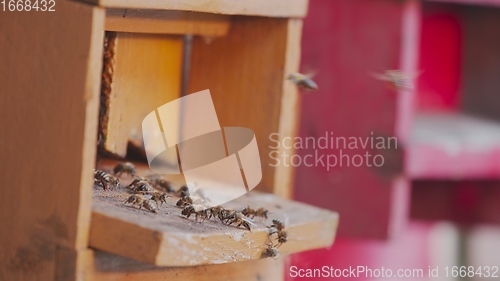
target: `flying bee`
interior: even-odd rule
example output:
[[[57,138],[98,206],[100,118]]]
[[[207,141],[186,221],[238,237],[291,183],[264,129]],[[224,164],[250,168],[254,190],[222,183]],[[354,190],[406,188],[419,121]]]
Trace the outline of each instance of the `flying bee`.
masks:
[[[210,211],[208,209],[204,209],[198,210],[196,209],[202,208],[202,207],[195,205],[188,205],[182,210],[181,215],[183,215],[187,217],[188,218],[193,214],[195,214],[195,219],[198,223],[199,220],[201,222],[206,220],[209,216]]]
[[[317,84],[312,80],[310,75],[306,75],[299,73],[292,73],[286,78],[291,81],[299,87],[304,90],[309,91],[314,91],[319,89]]]
[[[104,190],[113,189],[118,189],[120,186],[118,179],[117,179],[113,176],[101,170],[94,170],[94,184],[96,183],[100,184],[103,188]]]
[[[128,188],[130,192],[135,193],[141,193],[146,194],[154,191],[148,181],[143,179],[137,178],[138,179],[134,179],[127,187],[127,190]]]
[[[178,191],[176,191],[176,195],[182,198],[183,197],[190,196],[190,193],[188,187],[185,185],[184,185],[180,187]]]
[[[288,240],[288,234],[286,230],[285,223],[277,219],[273,219],[272,221],[272,225],[268,226],[269,230],[269,239],[272,239],[270,238],[273,234],[277,234],[277,247],[281,246],[281,244],[286,243]]]
[[[237,228],[238,227],[242,226],[246,229],[250,231],[251,231],[251,226],[255,226],[255,225],[251,219],[243,215],[241,212],[237,211],[232,211],[231,213],[227,215],[224,219],[224,223],[227,225],[231,225],[235,224]]]
[[[269,211],[268,210],[263,208],[259,208],[256,210],[250,207],[251,206],[246,206],[241,212],[246,216],[253,219],[256,217],[259,217],[263,219],[268,219],[268,215]]]
[[[143,207],[149,211],[154,212],[152,213],[157,213],[156,207],[153,204],[151,200],[148,200],[141,196],[142,195],[132,194],[125,202],[124,204],[131,204],[135,206],[139,206],[139,209],[143,209],[141,208]]]
[[[124,163],[120,163],[115,166],[113,170],[114,174],[114,175],[119,177],[124,173],[128,174],[135,177],[136,171],[135,165],[130,162],[126,162]]]
[[[404,72],[400,70],[387,70],[382,73],[370,73],[373,78],[386,82],[390,88],[395,90],[402,89],[414,89],[414,79],[421,75],[422,71],[416,74],[409,74]]]
[[[261,258],[269,258],[267,257],[275,258],[279,256],[279,251],[272,243],[268,243],[266,248],[264,250],[261,255]]]
[[[176,206],[181,207],[185,207],[193,204],[193,201],[190,196],[185,196],[181,198],[177,201]]]

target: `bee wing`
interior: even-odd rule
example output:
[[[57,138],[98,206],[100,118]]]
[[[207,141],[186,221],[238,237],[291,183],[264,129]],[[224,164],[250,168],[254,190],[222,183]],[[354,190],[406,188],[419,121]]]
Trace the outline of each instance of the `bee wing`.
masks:
[[[243,220],[252,226],[256,226],[256,225],[253,221],[253,220],[247,217],[244,217]]]
[[[377,73],[371,72],[367,73],[374,78],[378,80],[387,81],[391,81],[390,77],[386,76],[388,75]]]
[[[414,80],[415,79],[422,75],[425,71],[426,70],[420,70],[416,73],[407,74],[408,79]]]
[[[315,75],[316,77],[317,71],[318,70],[309,70],[311,71],[304,72],[303,75],[307,78],[312,79]]]
[[[306,88],[310,90],[318,90],[319,88],[316,82],[311,79],[312,78],[308,78],[304,80],[303,80],[306,85]]]

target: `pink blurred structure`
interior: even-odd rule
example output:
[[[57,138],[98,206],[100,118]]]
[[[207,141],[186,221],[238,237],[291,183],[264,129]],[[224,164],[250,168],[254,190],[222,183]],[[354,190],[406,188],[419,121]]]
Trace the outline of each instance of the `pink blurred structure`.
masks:
[[[381,167],[335,167],[329,171],[322,167],[297,167],[295,199],[337,211],[340,215],[339,237],[332,249],[312,252],[295,256],[291,264],[312,268],[327,264],[342,267],[362,265],[385,266],[396,268],[427,268],[434,265],[429,239],[435,231],[434,223],[417,223],[410,220],[442,221],[447,220],[470,226],[480,223],[500,223],[500,113],[498,109],[500,105],[500,35],[497,31],[500,21],[500,1],[336,0],[311,0],[308,16],[304,22],[302,72],[315,72],[320,91],[303,95],[301,129],[301,137],[319,137],[328,132],[345,137],[394,136],[398,137],[398,149],[383,150],[365,149],[353,149],[343,152],[352,155],[369,152],[383,154],[386,164]],[[393,89],[368,74],[390,69],[398,69],[410,74],[422,73],[416,80],[416,89]],[[337,148],[321,151],[325,154],[339,154]],[[298,152],[304,156],[314,151],[305,149]]]

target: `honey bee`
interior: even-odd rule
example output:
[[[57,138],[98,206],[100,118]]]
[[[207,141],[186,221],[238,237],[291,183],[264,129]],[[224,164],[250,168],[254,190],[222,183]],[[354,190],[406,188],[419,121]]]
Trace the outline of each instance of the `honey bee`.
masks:
[[[114,174],[114,175],[119,177],[124,173],[128,174],[135,177],[136,171],[135,165],[130,162],[126,162],[124,163],[120,163],[115,166],[113,170]]]
[[[161,205],[163,205],[163,203],[167,203],[167,200],[165,199],[172,196],[169,196],[164,193],[156,192],[154,192],[153,191],[151,200],[155,201],[158,207],[161,202]]]
[[[178,191],[176,191],[176,195],[177,195],[182,198],[183,197],[190,196],[190,193],[188,187],[186,185],[182,185],[184,186],[180,187]]]
[[[288,234],[286,230],[285,224],[281,221],[277,219],[273,219],[272,221],[272,225],[269,226],[269,236],[270,238],[273,234],[277,234],[277,243],[276,247],[282,246],[280,245],[288,241]]]
[[[154,178],[152,179],[148,179],[149,183],[155,188],[167,193],[174,193],[175,191],[172,186],[170,182],[166,180],[159,178]]]
[[[187,217],[188,218],[193,214],[195,214],[195,219],[197,222],[201,222],[206,220],[209,216],[209,212],[208,209],[206,209],[196,210],[200,208],[200,206],[194,205],[187,205],[189,206],[185,206],[181,213],[183,215]]]
[[[232,212],[225,216],[224,219],[223,223],[227,225],[231,225],[235,224],[237,228],[238,227],[242,226],[246,229],[250,231],[251,231],[251,226],[255,226],[255,225],[251,219],[243,215],[241,212],[237,211],[232,211]]]
[[[103,171],[99,170],[94,170],[94,184],[96,183],[100,184],[103,188],[104,190],[113,189],[118,189],[120,186],[118,179],[117,179],[111,175]]]
[[[253,219],[257,216],[263,219],[268,219],[268,215],[269,211],[263,208],[259,208],[256,210],[250,207],[251,206],[246,206],[241,212],[246,216]]]
[[[167,200],[165,199],[172,196],[169,196],[164,193],[159,192],[155,191],[136,191],[135,194],[148,195],[152,196],[151,197],[151,200],[155,202],[157,206],[163,205],[163,203],[167,203]]]
[[[142,204],[143,199],[144,200],[142,196],[133,194],[126,200],[124,204],[127,204],[138,205]]]
[[[181,207],[185,207],[193,204],[193,201],[190,196],[184,196],[177,201],[176,206]]]
[[[215,217],[219,218],[222,222],[224,219],[224,215],[226,210],[223,207],[219,206],[215,206],[209,209],[209,219],[213,218],[211,217]]]
[[[291,81],[303,90],[310,91],[318,90],[318,86],[311,78],[311,76],[302,74],[300,73],[292,73],[286,78]]]
[[[131,193],[140,193],[145,194],[151,192],[153,192],[153,190],[151,186],[148,181],[143,179],[138,178],[133,180],[127,187]]]
[[[390,88],[395,89],[414,89],[414,84],[413,80],[419,76],[422,72],[422,71],[416,74],[411,74],[405,73],[400,70],[387,70],[382,73],[370,73],[372,77],[379,80],[387,82]]]
[[[133,194],[126,200],[124,204],[131,204],[137,206],[139,206],[139,209],[143,209],[141,208],[143,207],[149,211],[154,212],[152,213],[157,213],[156,207],[154,205],[151,200],[148,200],[141,196],[142,195]]]
[[[151,200],[144,200],[141,206],[140,205],[140,210],[142,206],[143,207],[148,210],[154,213],[157,213],[157,209],[155,205],[153,204]]]
[[[266,250],[265,248],[261,255],[261,258],[267,258],[269,257],[274,258],[279,256],[279,251],[272,243],[268,243],[267,246]]]
[[[181,212],[181,215],[183,215],[187,217],[188,218],[192,215],[190,214],[195,214],[196,212],[196,211],[192,205],[186,205]]]

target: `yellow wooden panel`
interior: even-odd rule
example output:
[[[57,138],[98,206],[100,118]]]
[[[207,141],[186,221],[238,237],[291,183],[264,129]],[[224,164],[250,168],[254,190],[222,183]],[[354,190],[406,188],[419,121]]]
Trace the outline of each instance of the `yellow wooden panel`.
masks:
[[[296,136],[298,105],[297,91],[293,84],[286,80],[288,74],[298,71],[300,55],[300,44],[301,20],[248,17],[235,17],[232,21],[230,31],[227,36],[215,39],[211,43],[199,38],[194,39],[189,89],[188,94],[206,89],[210,89],[221,126],[237,126],[246,127],[254,131],[257,139],[262,165],[263,178],[257,189],[272,192],[284,197],[289,197],[292,189],[293,167],[273,166],[274,161],[270,158],[271,147],[275,145],[269,138],[271,134],[280,134],[280,138]]]
[[[120,156],[125,156],[128,142],[129,140],[141,147],[143,146],[142,137],[142,121],[147,114],[166,103],[180,97],[182,64],[182,37],[165,35],[125,33],[117,33],[114,44],[113,58],[110,62],[112,70],[107,70],[105,65],[103,76],[110,75],[110,92],[103,91],[104,98],[108,99],[107,121],[104,125],[104,149]]]

